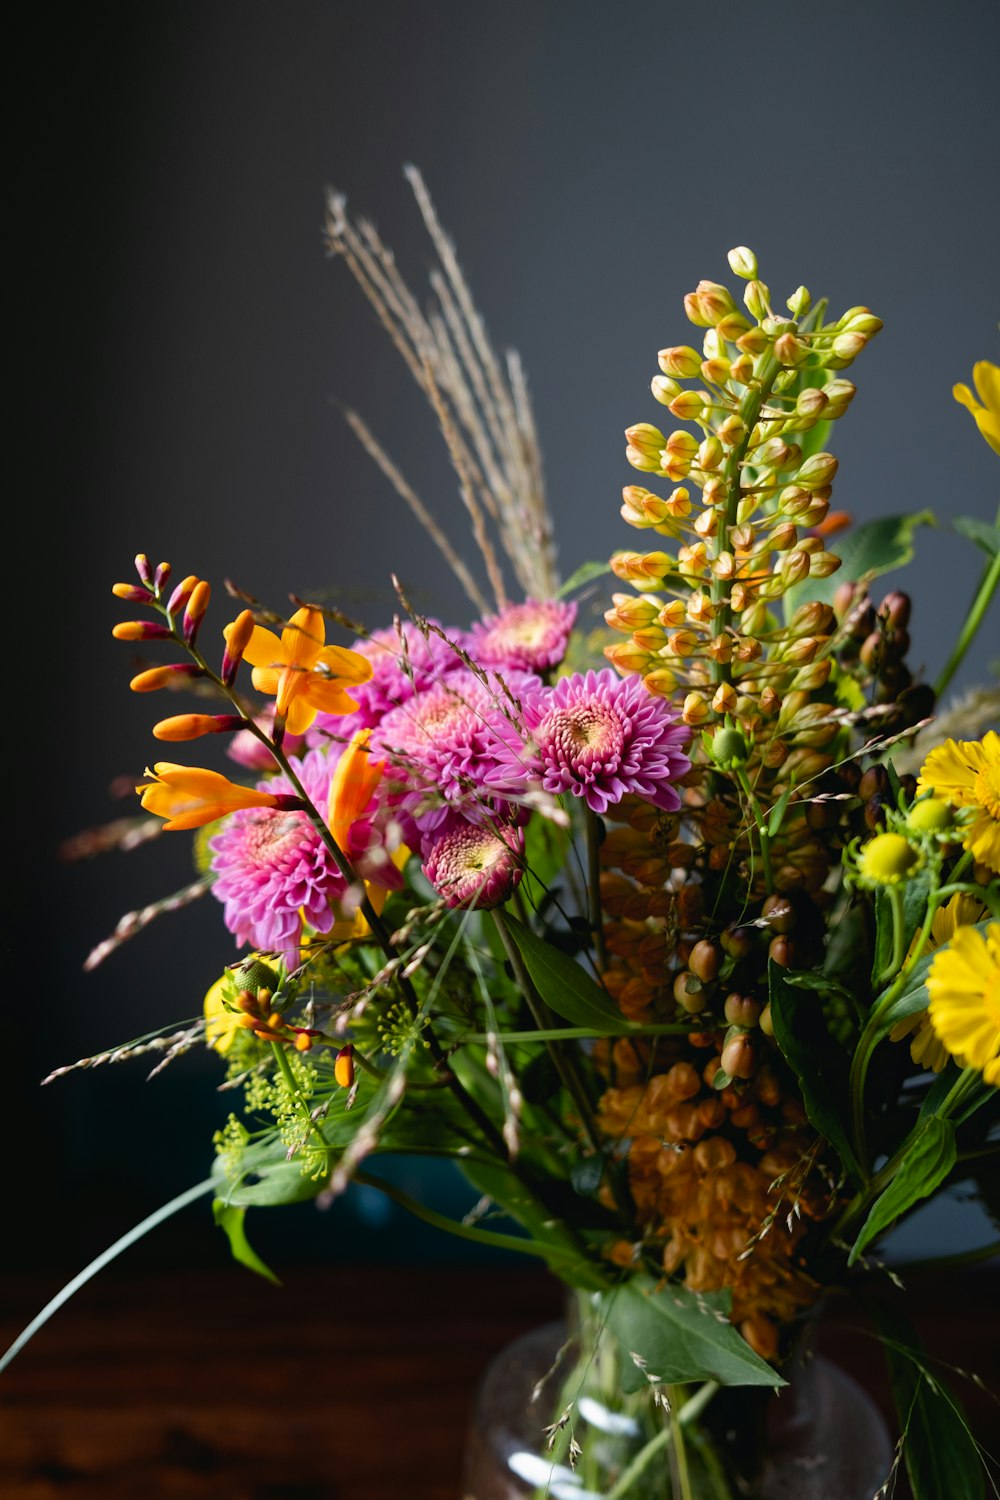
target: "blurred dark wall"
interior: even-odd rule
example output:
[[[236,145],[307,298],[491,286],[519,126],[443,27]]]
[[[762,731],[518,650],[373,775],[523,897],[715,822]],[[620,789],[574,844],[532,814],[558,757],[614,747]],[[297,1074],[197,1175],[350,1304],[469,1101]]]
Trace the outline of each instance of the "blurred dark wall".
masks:
[[[16,828],[6,913],[8,1135],[20,1224],[3,1249],[17,1263],[75,1266],[149,1210],[205,1173],[211,1133],[228,1108],[212,1058],[191,1056],[147,1088],[141,1063],[36,1087],[48,1069],[191,1013],[232,952],[211,897],[160,923],[89,975],[81,961],[123,913],[187,883],[188,840],[170,836],[135,854],[65,867],[55,857],[61,839],[124,810],[107,789],[154,758],[149,702],[127,693],[131,651],[109,637],[121,610],[109,593],[139,549],[212,579],[218,592],[208,631],[222,625],[226,576],[282,610],[289,592],[336,588],[345,607],[376,623],[391,613],[390,571],[398,570],[418,605],[458,623],[468,619],[461,592],[341,420],[338,401],[356,406],[470,555],[453,478],[432,418],[343,266],[325,259],[320,236],[324,187],[332,182],[375,219],[418,287],[431,256],[400,167],[421,166],[497,343],[519,348],[531,379],[565,573],[635,539],[618,516],[625,425],[658,417],[648,387],[657,348],[689,337],[680,298],[699,278],[730,279],[724,254],[736,242],[756,248],[765,280],[784,297],[802,281],[838,307],[867,302],[885,319],[886,330],[855,367],[861,395],[834,435],[841,466],[836,500],[861,518],[930,504],[943,528],[923,534],[908,584],[918,598],[913,653],[932,676],[942,665],[979,572],[979,555],[946,528],[953,514],[994,515],[998,463],[949,392],[979,358],[997,358],[996,62],[1000,15],[995,3],[769,4],[437,3],[177,0],[169,5],[35,6],[15,38],[14,69],[22,88],[15,149],[15,398],[10,447],[21,460],[13,487],[7,571],[19,597],[10,609],[7,786]],[[360,1205],[318,1223],[310,1209],[287,1216],[279,1256],[377,1254]],[[221,1255],[203,1217],[193,1213],[150,1254]],[[984,679],[997,643],[994,615],[957,685]],[[444,1254],[409,1226],[383,1253]]]

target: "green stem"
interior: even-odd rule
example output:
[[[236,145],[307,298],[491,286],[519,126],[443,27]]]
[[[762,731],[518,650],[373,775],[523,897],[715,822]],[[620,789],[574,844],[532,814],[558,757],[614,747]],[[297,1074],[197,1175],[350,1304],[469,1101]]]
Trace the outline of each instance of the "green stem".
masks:
[[[604,1144],[594,1119],[589,1098],[571,1060],[557,1042],[547,1041],[545,1045],[562,1083],[575,1104],[590,1145],[596,1154],[603,1155]],[[511,934],[501,908],[495,908],[491,914],[516,979],[540,1031],[548,1030],[551,1018],[545,1005],[530,977],[519,950]]]
[[[0,1371],[6,1368],[30,1340],[59,1309],[83,1286],[101,1270],[151,1230],[190,1204],[217,1188],[218,1184],[214,1178],[209,1178],[182,1193],[155,1211],[115,1242],[61,1289],[45,1306],[18,1336],[0,1359]]]
[[[748,801],[757,830],[767,895],[774,892],[774,884],[770,853],[770,840],[767,830],[767,823],[744,766],[736,769],[736,778]]]
[[[905,957],[906,922],[902,891],[898,883],[887,886],[887,891],[892,914],[893,930],[892,950],[888,965],[880,976],[880,985],[884,985],[892,981],[901,971]]]
[[[672,1423],[665,1426],[650,1439],[633,1459],[607,1494],[604,1500],[625,1500],[634,1483],[646,1471],[653,1459],[673,1441]],[[714,1381],[707,1381],[700,1388],[680,1409],[676,1418],[679,1428],[691,1424],[720,1389],[720,1385]]]
[[[589,921],[594,943],[598,969],[602,976],[609,966],[604,934],[600,887],[600,829],[597,814],[588,806],[586,810],[585,819],[588,860],[588,893]]]
[[[554,1247],[543,1247],[531,1240],[477,1228],[449,1218],[428,1207],[387,1181],[362,1171],[356,1171],[351,1175],[354,1182],[376,1189],[414,1216],[433,1227],[467,1240],[548,1260],[561,1257]],[[567,1248],[565,1255],[566,1260],[577,1259],[576,1253]]]
[[[679,1420],[677,1405],[679,1398],[679,1389],[675,1386],[667,1386],[667,1393],[669,1404],[669,1420],[672,1439],[671,1450],[672,1467],[676,1477],[676,1489],[680,1500],[693,1500],[686,1446],[684,1440],[682,1426]]]
[[[1000,582],[1000,551],[998,551],[988,564],[972,603],[964,625],[952,653],[935,686],[936,697],[940,699],[966,654],[978,631]]]
[[[863,1176],[867,1179],[868,1173],[867,1150],[864,1125],[864,1099],[867,1074],[871,1059],[881,1037],[880,1028],[882,1017],[902,991],[909,976],[919,959],[927,942],[938,903],[937,894],[929,901],[922,926],[915,939],[906,962],[899,970],[895,980],[870,1010],[866,1024],[858,1042],[851,1065],[849,1087],[852,1129],[857,1161]],[[902,926],[893,907],[894,947],[898,928]]]
[[[505,1044],[526,1044],[543,1041],[548,1042],[605,1039],[608,1031],[584,1027],[555,1027],[516,1031],[499,1031],[495,1034],[498,1041]],[[616,1032],[615,1036],[629,1037],[671,1035],[691,1035],[691,1021],[684,1023],[654,1023],[629,1027],[627,1031]],[[490,1033],[464,1033],[461,1039],[464,1043],[486,1044],[490,1039]]]
[[[316,1135],[326,1155],[327,1169],[329,1165],[329,1145],[318,1122],[313,1119],[308,1102],[295,1078],[283,1043],[272,1040],[271,1045],[275,1058],[289,1094],[294,1101],[308,1132]]]
[[[729,532],[737,523],[741,489],[742,470],[752,435],[762,408],[766,402],[772,385],[781,367],[770,353],[762,362],[760,371],[739,402],[738,413],[746,428],[746,437],[729,455],[725,463],[722,476],[726,487],[726,509],[720,520],[716,555],[729,549]],[[728,631],[732,613],[728,598],[728,587],[726,581],[712,578],[712,599],[718,608],[712,622],[712,637],[716,638]],[[732,682],[731,663],[714,662],[713,667],[714,680],[718,683]]]

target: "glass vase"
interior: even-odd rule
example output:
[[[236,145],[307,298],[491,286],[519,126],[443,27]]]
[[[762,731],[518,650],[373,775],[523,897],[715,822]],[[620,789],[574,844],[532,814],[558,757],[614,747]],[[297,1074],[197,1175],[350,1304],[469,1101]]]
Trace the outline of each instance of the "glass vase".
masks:
[[[702,1500],[870,1500],[889,1475],[894,1447],[877,1406],[852,1378],[824,1357],[798,1354],[782,1368],[788,1384],[777,1393],[764,1389],[686,1386],[663,1391],[664,1400],[655,1401],[651,1389],[628,1395],[621,1391],[619,1352],[611,1336],[597,1338],[598,1323],[583,1298],[564,1321],[547,1324],[511,1342],[493,1359],[480,1384],[467,1440],[461,1500]]]

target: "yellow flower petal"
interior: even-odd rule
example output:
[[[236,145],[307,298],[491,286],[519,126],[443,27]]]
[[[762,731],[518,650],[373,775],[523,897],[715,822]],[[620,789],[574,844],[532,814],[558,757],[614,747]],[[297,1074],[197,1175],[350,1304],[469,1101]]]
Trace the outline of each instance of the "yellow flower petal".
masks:
[[[228,1010],[224,1002],[224,994],[231,986],[231,980],[224,975],[211,986],[204,999],[205,1033],[206,1043],[222,1054],[226,1053],[232,1046],[240,1026],[239,1015]]]
[[[307,668],[312,666],[323,648],[325,641],[325,622],[321,610],[305,607],[296,611],[290,618],[289,624],[281,633],[282,659],[290,666]]]
[[[273,668],[284,661],[284,653],[281,640],[275,633],[261,626],[255,626],[244,652],[244,659],[254,667]]]
[[[983,405],[995,415],[1000,416],[1000,367],[986,360],[975,363],[973,367],[973,381],[978,395]]]
[[[918,797],[931,790],[958,807],[969,805],[975,801],[974,792],[976,777],[987,761],[982,743],[948,739],[945,743],[930,752],[918,778]]]

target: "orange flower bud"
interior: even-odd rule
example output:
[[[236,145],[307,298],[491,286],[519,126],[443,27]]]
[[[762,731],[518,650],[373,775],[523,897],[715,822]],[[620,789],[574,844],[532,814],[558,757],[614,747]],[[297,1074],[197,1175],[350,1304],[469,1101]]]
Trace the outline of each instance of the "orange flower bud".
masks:
[[[353,1086],[355,1075],[355,1070],[353,1060],[353,1048],[352,1044],[347,1044],[338,1052],[334,1065],[334,1074],[336,1082],[340,1087],[349,1088]]]
[[[153,736],[161,740],[175,742],[195,739],[211,733],[230,732],[244,727],[244,721],[240,715],[210,715],[189,713],[170,717],[159,722],[153,728]]]

